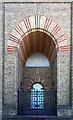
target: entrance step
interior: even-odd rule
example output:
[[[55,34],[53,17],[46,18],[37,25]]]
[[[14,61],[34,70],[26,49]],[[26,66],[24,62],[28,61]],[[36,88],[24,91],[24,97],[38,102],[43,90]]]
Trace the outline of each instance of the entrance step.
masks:
[[[14,116],[13,118],[7,117],[9,118],[4,118],[1,120],[73,120],[73,118],[69,118],[65,117],[65,118],[54,116]]]

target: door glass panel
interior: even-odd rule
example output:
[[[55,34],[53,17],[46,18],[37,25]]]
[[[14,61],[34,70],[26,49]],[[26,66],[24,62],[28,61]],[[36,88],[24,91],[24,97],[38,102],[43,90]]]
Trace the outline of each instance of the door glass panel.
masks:
[[[31,91],[31,109],[44,109],[44,90],[42,85],[38,83],[37,83],[33,85]]]

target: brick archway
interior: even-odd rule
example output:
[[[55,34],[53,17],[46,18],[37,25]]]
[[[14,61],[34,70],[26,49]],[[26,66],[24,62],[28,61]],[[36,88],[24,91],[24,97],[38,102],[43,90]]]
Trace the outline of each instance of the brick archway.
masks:
[[[11,34],[9,40],[8,39],[8,44],[7,51],[18,51],[20,55],[20,58],[24,59],[21,61],[25,61],[26,63],[27,57],[29,57],[29,55],[27,56],[24,56],[24,54],[29,54],[27,53],[22,51],[26,51],[25,50],[28,45],[27,46],[27,41],[28,37],[30,37],[32,41],[33,34],[37,32],[39,32],[41,35],[43,32],[44,37],[45,35],[49,36],[50,40],[50,41],[54,41],[52,43],[53,45],[51,49],[52,49],[53,52],[55,49],[55,53],[56,54],[52,53],[52,56],[56,56],[54,55],[57,54],[57,84],[58,88],[57,89],[58,101],[57,106],[61,106],[60,103],[60,101],[64,102],[66,98],[68,101],[68,96],[67,96],[69,84],[66,85],[63,84],[63,87],[60,81],[65,81],[63,82],[67,81],[69,83],[69,82],[68,78],[64,78],[68,75],[66,73],[68,73],[68,72],[65,73],[65,72],[62,71],[62,67],[60,66],[66,66],[64,55],[67,58],[66,55],[68,52],[68,42],[66,38],[66,36],[63,32],[60,26],[48,18],[43,16],[38,15],[34,16],[28,18],[24,20],[18,25],[15,28]],[[33,82],[36,80],[32,80],[28,85],[28,87],[29,91],[31,87],[33,83],[35,83],[39,81],[37,79],[36,82]],[[64,86],[65,88],[67,92],[66,91],[63,95],[63,92]],[[46,83],[43,84],[45,85],[44,87],[46,90],[47,86]],[[22,44],[24,44],[24,49],[21,47],[23,47]],[[64,76],[66,76],[62,78],[62,75]],[[42,79],[41,82],[38,83],[41,83],[42,85]],[[57,111],[60,111],[58,108]],[[32,47],[32,43],[30,46]],[[68,59],[65,60],[69,61],[68,60]],[[43,45],[44,47],[44,42]],[[22,82],[21,85],[22,87]],[[61,88],[59,87],[62,86]],[[54,49],[53,47],[54,45]],[[24,50],[21,50],[22,49]],[[51,53],[50,54],[51,56]],[[51,60],[51,57],[50,58]],[[50,62],[51,64],[51,61]],[[54,82],[53,83],[54,85]]]
[[[39,83],[44,87],[44,90],[47,90],[47,82],[46,84],[45,80],[42,79],[37,77],[38,78],[36,78],[32,80],[30,80],[32,81],[28,83],[28,90],[31,90],[31,87],[34,85],[32,84]]]
[[[60,51],[68,51],[68,45],[67,41],[66,36],[63,32],[60,26],[50,19],[46,17],[38,15],[37,15],[30,17],[24,20],[18,25],[15,28],[11,34],[9,40],[8,39],[8,44],[7,51],[18,51],[20,55],[20,59],[21,57],[22,61],[26,61],[24,63],[24,66],[27,59],[27,57],[30,57],[28,56],[30,55],[26,56],[23,55],[27,52],[23,52],[27,50],[24,50],[28,47],[27,42],[27,36],[32,38],[32,37],[34,37],[29,35],[36,31],[42,32],[43,33],[49,36],[55,45],[55,49],[52,45],[52,51],[53,51],[55,52],[51,54],[54,56],[55,56],[56,52]],[[23,45],[25,45],[24,49],[23,46]],[[56,47],[56,51],[55,50]],[[31,45],[32,47],[32,44]]]
[[[34,28],[38,28],[43,29],[47,31],[55,38],[58,45],[58,50],[61,51],[62,50],[63,51],[67,51],[68,49],[68,45],[66,37],[62,30],[62,28],[60,26],[50,19],[46,17],[38,15],[37,15],[30,17],[24,20],[18,25],[17,25],[11,34],[8,42],[8,48],[6,49],[10,50],[14,50],[15,45],[17,48],[17,44],[19,44],[19,42],[23,35],[27,32],[29,33],[29,30],[32,30],[32,32]]]

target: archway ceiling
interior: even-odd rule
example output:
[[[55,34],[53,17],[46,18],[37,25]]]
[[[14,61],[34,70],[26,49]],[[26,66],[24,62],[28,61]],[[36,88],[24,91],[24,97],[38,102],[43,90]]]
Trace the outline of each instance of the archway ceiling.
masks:
[[[49,60],[50,64],[52,63],[56,55],[56,48],[54,43],[51,37],[44,33],[45,32],[36,31],[34,32],[32,32],[25,36],[21,42],[20,43],[20,48],[19,48],[21,52],[22,55],[23,53],[23,58],[25,62],[24,64],[25,64],[27,59],[28,59],[28,57],[34,53],[41,53],[45,55]]]
[[[20,57],[23,56],[23,59],[25,65],[27,58],[28,60],[28,57],[34,53],[41,53],[45,55],[49,60],[50,64],[52,64],[52,62],[53,62],[56,55],[56,48],[54,43],[51,37],[44,33],[45,32],[35,31],[36,32],[32,32],[25,36],[21,42],[20,41],[20,46],[19,50],[20,48],[20,53],[24,55],[22,55],[19,57],[22,58]]]

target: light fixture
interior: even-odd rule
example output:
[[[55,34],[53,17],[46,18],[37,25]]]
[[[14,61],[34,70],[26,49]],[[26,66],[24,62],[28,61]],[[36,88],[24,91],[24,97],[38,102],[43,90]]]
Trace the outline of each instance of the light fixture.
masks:
[[[49,75],[46,75],[46,79],[49,79]]]

